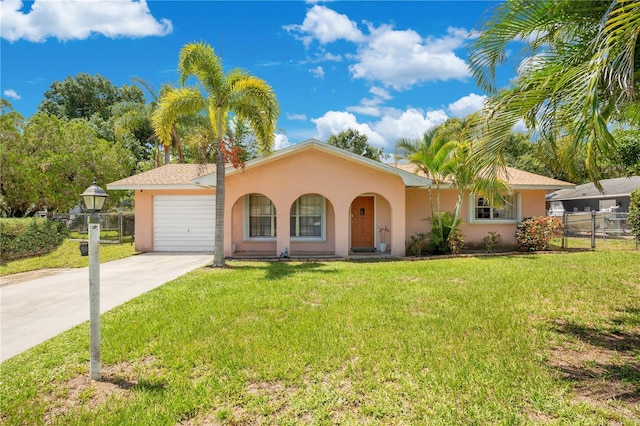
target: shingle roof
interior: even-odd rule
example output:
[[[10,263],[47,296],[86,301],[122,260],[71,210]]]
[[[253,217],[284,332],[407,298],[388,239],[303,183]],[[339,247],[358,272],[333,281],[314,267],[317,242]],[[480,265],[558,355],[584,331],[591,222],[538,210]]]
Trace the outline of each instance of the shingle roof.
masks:
[[[505,173],[500,176],[510,187],[515,188],[524,189],[528,188],[551,189],[573,187],[574,184],[521,170],[516,168],[506,167]],[[410,172],[416,173],[422,176],[426,176],[423,172],[419,171],[415,165],[408,163],[399,163],[394,166]]]
[[[204,175],[215,173],[216,168],[214,164],[169,164],[123,179],[108,184],[107,189],[143,189],[184,188],[198,188],[192,181],[192,180]]]
[[[549,197],[552,200],[565,200],[574,199],[597,198],[601,198],[609,196],[627,196],[636,189],[640,188],[640,176],[629,177],[601,180],[600,183],[602,185],[604,192],[600,192],[596,187],[594,183],[581,184],[572,189],[565,189],[557,191]]]
[[[215,182],[213,174],[216,169],[214,164],[170,164],[108,184],[107,189],[113,190],[136,189],[183,189],[198,188],[202,186],[212,186],[211,182]],[[247,167],[274,160],[285,155],[290,155],[305,149],[323,149],[348,158],[391,173],[399,174],[407,186],[425,187],[432,182],[421,172],[416,173],[416,167],[412,164],[383,164],[351,153],[315,140],[310,140],[276,152],[271,157],[252,160],[247,163]],[[513,189],[553,189],[573,187],[573,184],[513,168],[506,167],[506,175],[502,177]]]

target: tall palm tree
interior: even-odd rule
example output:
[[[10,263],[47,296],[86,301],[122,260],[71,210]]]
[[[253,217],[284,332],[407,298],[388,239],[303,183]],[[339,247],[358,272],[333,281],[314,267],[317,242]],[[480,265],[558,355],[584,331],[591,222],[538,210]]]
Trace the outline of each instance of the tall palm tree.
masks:
[[[434,207],[434,198],[431,185],[428,188],[428,192],[430,203],[431,216],[432,220],[437,217],[440,230],[443,231],[440,201],[440,188],[442,184],[451,170],[451,163],[456,146],[455,142],[448,139],[444,132],[440,131],[440,127],[434,127],[423,134],[422,138],[416,139],[412,139],[402,138],[397,141],[395,147],[395,155],[400,158],[403,158],[413,164],[430,179],[432,180],[436,190],[436,200],[437,206]]]
[[[261,151],[265,156],[270,153],[274,144],[276,123],[279,113],[279,106],[273,89],[264,81],[251,75],[246,71],[239,69],[224,72],[221,60],[214,52],[213,48],[204,43],[191,43],[185,45],[180,52],[179,59],[180,83],[182,87],[168,90],[161,95],[157,109],[153,115],[153,126],[160,140],[166,144],[170,139],[174,124],[180,115],[200,113],[206,117],[208,132],[211,138],[215,140],[216,165],[215,248],[213,267],[224,267],[224,219],[225,197],[225,157],[223,153],[223,145],[227,125],[232,113],[245,119],[255,134]],[[201,86],[202,90],[198,87],[183,87],[190,77],[195,77]]]
[[[510,0],[496,8],[479,30],[479,36],[470,42],[469,66],[472,74],[480,86],[492,94],[486,105],[487,133],[479,153],[484,160],[500,158],[509,133],[518,120],[524,118],[529,128],[541,134],[560,138],[569,134],[588,148],[587,166],[592,180],[597,181],[598,156],[609,155],[615,142],[607,126],[611,121],[622,118],[636,124],[640,123],[640,105],[638,99],[640,88],[640,3],[634,0],[582,1],[560,0]],[[498,90],[495,79],[497,68],[508,60],[507,51],[513,41],[526,43],[520,54],[521,61],[517,76],[505,90]],[[490,167],[501,166],[491,161],[486,162]]]

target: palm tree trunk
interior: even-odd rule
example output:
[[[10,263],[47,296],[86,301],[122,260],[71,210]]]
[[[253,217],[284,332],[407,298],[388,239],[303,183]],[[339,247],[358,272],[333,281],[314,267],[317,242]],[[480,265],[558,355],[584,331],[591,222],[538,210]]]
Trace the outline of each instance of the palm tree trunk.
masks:
[[[447,240],[449,240],[456,229],[456,225],[459,215],[462,204],[464,191],[460,190],[458,193],[456,204],[454,211],[454,215],[452,227]]]
[[[170,145],[164,145],[164,154],[165,160],[164,158],[165,164],[170,164],[171,159],[170,152]]]
[[[179,163],[184,163],[184,159],[182,145],[180,138],[177,133],[177,132],[174,125],[172,128],[172,136],[175,147],[176,146],[178,154]]]
[[[214,249],[214,258],[212,267],[216,267],[221,268],[225,267],[224,250],[224,221],[225,199],[225,163],[224,154],[222,150],[223,137],[222,120],[222,107],[218,107],[216,151],[216,187],[215,210],[215,226]]]

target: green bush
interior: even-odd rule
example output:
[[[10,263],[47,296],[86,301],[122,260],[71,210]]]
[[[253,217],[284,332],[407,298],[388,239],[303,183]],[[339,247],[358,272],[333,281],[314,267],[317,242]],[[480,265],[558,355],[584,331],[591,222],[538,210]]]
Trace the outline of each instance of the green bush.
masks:
[[[628,222],[631,227],[631,233],[637,238],[635,239],[640,239],[640,187],[631,193],[630,198],[630,203],[628,217]]]
[[[417,256],[424,255],[428,253],[429,245],[430,242],[429,237],[426,233],[417,233],[412,235],[407,243],[406,250],[407,255],[412,256]]]
[[[563,236],[563,225],[559,218],[546,216],[537,216],[525,219],[517,225],[515,236],[518,243],[521,247],[531,251],[548,250],[551,238],[557,238]]]
[[[46,254],[54,250],[61,245],[64,239],[68,237],[68,230],[64,223],[45,219],[46,218],[31,218],[27,219],[0,219],[0,263],[6,263],[7,261]]]
[[[454,224],[454,214],[447,212],[438,212],[431,220],[432,224],[432,228],[430,232],[430,241],[428,251],[433,254],[460,253],[464,247],[464,239],[458,228],[463,221],[458,218]],[[442,230],[439,228],[442,224]]]

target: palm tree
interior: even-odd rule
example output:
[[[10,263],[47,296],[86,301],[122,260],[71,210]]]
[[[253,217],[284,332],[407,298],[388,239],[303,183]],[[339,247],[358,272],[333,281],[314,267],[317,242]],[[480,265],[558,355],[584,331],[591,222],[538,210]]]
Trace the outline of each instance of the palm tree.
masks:
[[[403,158],[415,165],[427,177],[432,180],[436,189],[437,215],[434,206],[434,200],[432,186],[428,186],[428,193],[430,202],[431,218],[433,221],[437,216],[440,231],[443,232],[441,211],[440,204],[440,189],[451,169],[451,163],[456,146],[455,142],[449,140],[444,132],[440,131],[440,127],[434,127],[423,134],[422,138],[418,139],[413,139],[401,138],[396,142],[395,151],[395,155],[400,158]],[[444,235],[441,236],[444,241]]]
[[[151,102],[146,107],[144,115],[150,122],[154,111],[157,108],[160,96],[167,90],[169,90],[171,86],[164,84],[160,90],[160,94],[157,93],[150,83],[138,77],[133,77],[132,80],[139,85],[143,87],[152,98]],[[174,123],[170,140],[163,144],[164,150],[164,163],[168,165],[171,161],[171,147],[173,146],[177,149],[179,163],[184,163],[184,158],[181,139],[177,131],[177,124]],[[152,139],[157,144],[157,135],[153,134]],[[132,118],[135,120],[135,112]],[[129,117],[125,117],[127,120]]]
[[[548,138],[551,134],[556,139],[569,135],[587,147],[587,166],[592,180],[597,181],[598,156],[609,156],[615,142],[607,126],[612,120],[623,119],[636,124],[640,123],[640,105],[638,99],[640,76],[640,2],[628,0],[589,1],[553,0],[510,0],[497,7],[480,29],[479,36],[470,42],[469,66],[472,74],[480,86],[492,95],[486,105],[487,126],[484,141],[479,151],[486,164],[494,169],[500,165],[491,160],[502,157],[505,142],[514,124],[523,118],[529,128]],[[526,42],[519,58],[523,58],[517,76],[505,90],[499,90],[496,86],[495,77],[498,66],[507,61],[508,42]]]
[[[225,198],[225,157],[223,153],[223,144],[228,122],[232,113],[246,120],[255,134],[261,151],[265,156],[270,153],[274,143],[276,122],[279,114],[279,106],[273,89],[264,81],[251,75],[246,71],[236,68],[227,73],[223,71],[221,59],[215,54],[213,48],[204,43],[191,43],[185,45],[180,52],[179,59],[180,82],[182,87],[170,89],[161,95],[158,106],[152,117],[154,129],[162,143],[166,144],[171,140],[173,127],[179,116],[200,113],[206,117],[208,133],[210,138],[215,140],[216,168],[215,249],[213,267],[224,267],[224,220]],[[189,77],[196,77],[203,90],[197,87],[183,87]]]

